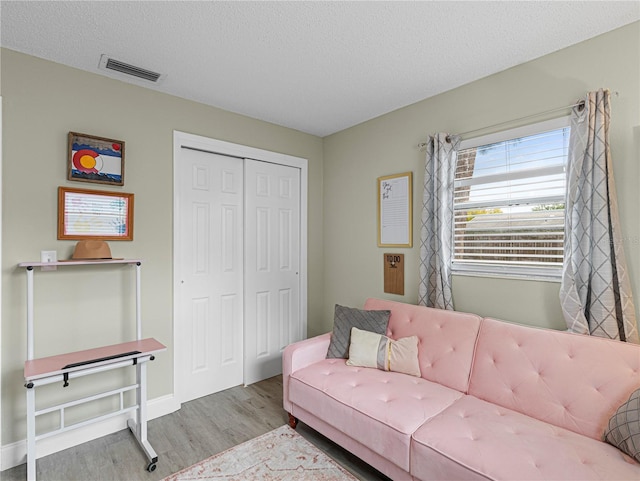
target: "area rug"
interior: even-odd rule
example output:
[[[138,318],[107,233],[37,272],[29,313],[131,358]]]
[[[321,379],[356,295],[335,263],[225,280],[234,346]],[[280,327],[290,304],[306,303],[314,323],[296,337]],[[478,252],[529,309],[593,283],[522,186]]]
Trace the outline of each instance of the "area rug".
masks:
[[[166,477],[163,481],[223,480],[228,481],[296,481],[300,480],[329,481],[358,481],[355,477],[287,425],[285,425],[272,431],[209,458],[170,476]]]

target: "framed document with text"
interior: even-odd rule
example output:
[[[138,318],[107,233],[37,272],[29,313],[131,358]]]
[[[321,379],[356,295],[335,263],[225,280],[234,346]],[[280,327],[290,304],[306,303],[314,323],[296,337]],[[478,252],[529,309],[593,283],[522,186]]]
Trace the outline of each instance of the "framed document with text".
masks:
[[[412,229],[412,172],[379,177],[378,182],[378,247],[412,247],[413,234]]]

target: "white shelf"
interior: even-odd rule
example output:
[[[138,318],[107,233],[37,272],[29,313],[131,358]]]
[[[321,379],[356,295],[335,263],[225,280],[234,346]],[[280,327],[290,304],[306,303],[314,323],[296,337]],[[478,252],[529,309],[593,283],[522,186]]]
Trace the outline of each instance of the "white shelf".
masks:
[[[142,260],[138,259],[101,259],[97,260],[64,260],[53,262],[39,262],[41,261],[25,262],[19,263],[18,267],[24,268],[35,267],[70,266],[81,265],[91,265],[114,264],[135,264],[142,263]]]

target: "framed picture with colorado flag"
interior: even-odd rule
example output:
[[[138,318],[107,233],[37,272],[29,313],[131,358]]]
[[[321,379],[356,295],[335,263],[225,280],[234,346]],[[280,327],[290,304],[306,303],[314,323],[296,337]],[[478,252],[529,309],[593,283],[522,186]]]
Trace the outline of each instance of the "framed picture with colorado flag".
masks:
[[[105,184],[120,186],[124,185],[124,171],[125,143],[122,141],[73,132],[68,133],[68,180]]]

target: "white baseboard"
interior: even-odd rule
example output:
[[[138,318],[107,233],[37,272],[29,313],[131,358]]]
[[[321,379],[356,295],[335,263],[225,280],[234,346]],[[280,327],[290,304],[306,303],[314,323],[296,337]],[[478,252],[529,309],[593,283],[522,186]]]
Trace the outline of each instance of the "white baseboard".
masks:
[[[69,431],[38,441],[36,448],[37,452],[37,459],[98,438],[127,428],[127,419],[131,417],[131,413],[125,414]],[[1,459],[0,466],[5,470],[26,463],[26,439],[1,447]],[[175,398],[173,394],[149,400],[147,404],[149,420],[157,418],[176,411],[180,409],[180,404]],[[149,441],[153,444],[153,440]]]

